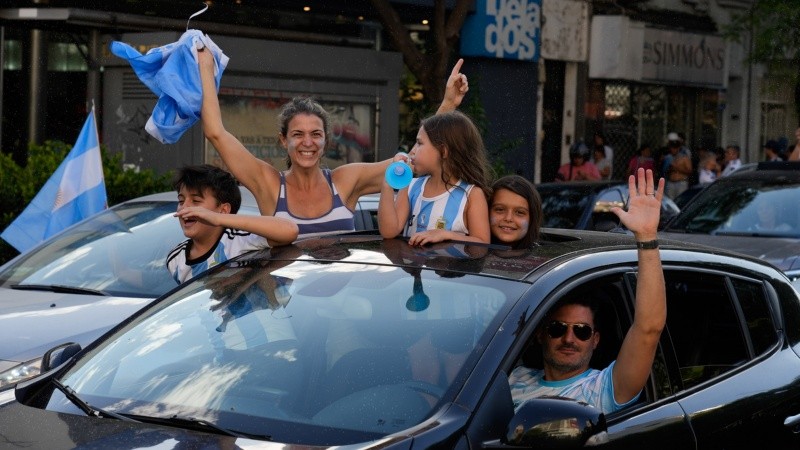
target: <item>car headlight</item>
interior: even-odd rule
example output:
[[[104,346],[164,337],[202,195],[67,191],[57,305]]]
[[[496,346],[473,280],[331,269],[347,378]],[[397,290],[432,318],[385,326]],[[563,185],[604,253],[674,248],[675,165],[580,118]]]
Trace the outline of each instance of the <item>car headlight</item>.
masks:
[[[40,374],[42,358],[41,357],[20,364],[0,373],[0,390],[6,389],[20,382],[36,376]]]

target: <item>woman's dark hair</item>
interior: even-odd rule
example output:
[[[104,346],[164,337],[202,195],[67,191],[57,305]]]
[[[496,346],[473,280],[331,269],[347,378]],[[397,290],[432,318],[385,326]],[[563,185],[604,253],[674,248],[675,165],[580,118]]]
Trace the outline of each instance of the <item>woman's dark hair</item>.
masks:
[[[328,112],[317,102],[312,97],[294,97],[287,103],[283,105],[280,112],[277,117],[280,135],[286,138],[288,131],[288,124],[294,117],[300,114],[305,114],[317,116],[322,120],[325,137],[325,146],[322,150],[327,149],[331,142],[330,125],[330,120]],[[291,167],[291,161],[287,154],[286,159],[287,167]]]
[[[539,240],[540,230],[543,220],[543,214],[541,198],[537,191],[532,183],[523,177],[518,175],[508,175],[496,180],[492,186],[492,196],[489,203],[490,210],[494,201],[494,197],[498,190],[504,189],[512,192],[525,198],[528,204],[529,213],[530,219],[528,233],[521,239],[513,244],[511,248],[530,248]],[[507,245],[507,243],[500,242],[492,235],[491,243]]]

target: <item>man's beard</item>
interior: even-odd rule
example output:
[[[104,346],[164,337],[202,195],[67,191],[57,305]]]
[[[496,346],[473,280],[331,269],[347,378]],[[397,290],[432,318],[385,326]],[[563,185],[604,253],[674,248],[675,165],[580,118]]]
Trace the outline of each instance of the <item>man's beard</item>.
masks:
[[[561,348],[568,348],[577,351],[581,351],[577,348],[570,345],[561,345],[550,351],[545,351],[543,355],[543,360],[552,368],[560,372],[571,372],[583,369],[588,366],[591,357],[591,353],[582,354],[581,358],[573,363],[571,362],[564,362],[558,361],[554,355],[557,350]]]

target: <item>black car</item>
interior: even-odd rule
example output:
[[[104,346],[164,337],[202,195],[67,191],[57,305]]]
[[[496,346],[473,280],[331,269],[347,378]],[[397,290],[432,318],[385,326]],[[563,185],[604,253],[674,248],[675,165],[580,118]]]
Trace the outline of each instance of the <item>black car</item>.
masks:
[[[544,217],[543,227],[608,231],[617,228],[620,224],[616,215],[611,212],[611,208],[616,207],[625,208],[628,200],[629,190],[627,181],[611,180],[603,181],[581,181],[542,183],[535,186],[541,197]],[[659,228],[661,228],[681,210],[669,197],[663,196]]]
[[[564,399],[532,399],[515,414],[507,375],[520,363],[534,368],[541,351],[532,335],[549,308],[565,296],[592,297],[600,304],[600,342],[591,366],[605,368],[612,361],[631,322],[638,258],[633,238],[624,234],[548,229],[541,244],[530,251],[452,242],[414,249],[403,240],[357,235],[310,239],[230,260],[172,291],[82,350],[76,344],[58,348],[44,357],[44,373],[0,395],[0,426],[3,443],[26,448],[243,448],[307,449],[320,447],[402,449],[521,448],[508,443],[518,429],[525,431],[522,445],[531,448],[580,448],[587,442],[607,448],[799,448],[800,439],[800,298],[781,271],[759,260],[663,241],[661,248],[669,314],[649,380],[637,403],[607,416],[587,405]]]
[[[741,168],[728,176],[717,179],[694,197],[661,231],[660,235],[666,238],[707,245],[756,257],[772,263],[785,272],[791,280],[800,280],[800,162],[765,162]]]

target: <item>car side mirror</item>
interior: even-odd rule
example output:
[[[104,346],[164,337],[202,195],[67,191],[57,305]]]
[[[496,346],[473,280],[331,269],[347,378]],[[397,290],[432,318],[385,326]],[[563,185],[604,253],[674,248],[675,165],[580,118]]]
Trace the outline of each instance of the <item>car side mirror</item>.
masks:
[[[41,365],[41,374],[59,366],[71,358],[81,350],[80,344],[74,343],[65,343],[50,349],[43,355]]]
[[[508,426],[506,436],[501,440],[501,444],[531,448],[582,448],[590,441],[595,444],[607,442],[607,427],[604,414],[589,404],[562,397],[543,397],[529,400],[523,404],[513,417]]]

